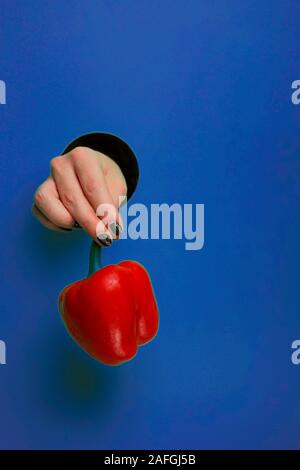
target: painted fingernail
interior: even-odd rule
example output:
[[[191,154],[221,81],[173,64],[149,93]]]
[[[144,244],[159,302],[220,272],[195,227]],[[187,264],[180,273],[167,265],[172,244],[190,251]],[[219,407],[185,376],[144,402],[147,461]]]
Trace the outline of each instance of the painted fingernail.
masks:
[[[73,228],[77,229],[82,228],[78,222],[76,220],[73,225]]]
[[[114,235],[118,237],[122,232],[122,227],[116,222],[112,222],[114,223],[111,223],[109,227],[111,231]]]
[[[110,246],[112,244],[112,240],[110,236],[105,233],[99,233],[101,234],[97,235],[97,238],[100,242],[102,244],[105,246]]]

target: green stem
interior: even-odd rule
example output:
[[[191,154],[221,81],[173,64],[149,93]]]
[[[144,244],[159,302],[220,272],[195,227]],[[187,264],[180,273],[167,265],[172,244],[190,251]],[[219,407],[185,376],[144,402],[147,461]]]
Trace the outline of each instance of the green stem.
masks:
[[[89,269],[88,276],[92,275],[93,273],[102,268],[101,257],[101,252],[102,248],[95,242],[93,241],[90,248],[89,263]]]

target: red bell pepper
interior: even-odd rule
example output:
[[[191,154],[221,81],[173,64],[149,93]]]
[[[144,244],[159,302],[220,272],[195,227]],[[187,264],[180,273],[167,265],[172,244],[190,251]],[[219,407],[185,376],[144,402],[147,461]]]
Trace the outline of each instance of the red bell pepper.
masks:
[[[109,265],[101,269],[99,264],[101,248],[93,242],[90,257],[90,272],[87,278],[76,282],[64,288],[59,297],[59,309],[68,332],[78,344],[82,348],[94,358],[108,365],[117,365],[132,359],[136,354],[139,346],[149,342],[157,334],[159,318],[157,305],[149,276],[145,268],[140,264],[134,261],[124,261],[117,265]]]

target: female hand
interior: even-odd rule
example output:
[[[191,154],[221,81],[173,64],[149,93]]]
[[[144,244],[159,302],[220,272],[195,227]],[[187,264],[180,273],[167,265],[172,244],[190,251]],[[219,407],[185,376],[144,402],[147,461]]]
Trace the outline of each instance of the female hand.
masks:
[[[118,238],[122,229],[122,223],[118,208],[127,193],[126,181],[119,167],[112,159],[101,153],[86,147],[76,147],[68,153],[51,159],[51,174],[39,187],[35,193],[34,198],[33,213],[42,224],[53,230],[70,230],[81,227],[96,241],[102,245],[110,246],[113,238]]]

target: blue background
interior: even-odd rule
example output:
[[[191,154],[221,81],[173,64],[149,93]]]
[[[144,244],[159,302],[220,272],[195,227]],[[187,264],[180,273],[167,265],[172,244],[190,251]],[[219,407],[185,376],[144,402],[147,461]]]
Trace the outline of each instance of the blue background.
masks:
[[[291,82],[299,78],[299,1],[254,0],[156,1],[53,0],[49,2],[0,0],[0,78],[7,84],[7,104],[0,106],[1,283],[0,292],[0,338],[7,343],[7,365],[0,367],[0,448],[102,448],[106,449],[165,448],[299,448],[300,396],[300,368],[291,363],[291,342],[300,338],[299,240],[300,108],[291,104]],[[57,295],[63,286],[86,275],[89,240],[83,233],[57,234],[42,228],[31,216],[32,193],[47,175],[50,158],[60,153],[67,143],[80,134],[97,129],[118,134],[132,146],[138,155],[142,177],[132,202],[205,203],[205,247],[200,252],[185,251],[183,241],[121,241],[105,252],[106,264],[132,257],[146,265],[151,274],[161,312],[161,328],[155,341],[142,349],[132,362],[114,369],[97,364],[76,347],[65,331],[56,309]]]

